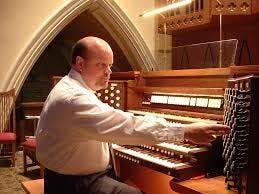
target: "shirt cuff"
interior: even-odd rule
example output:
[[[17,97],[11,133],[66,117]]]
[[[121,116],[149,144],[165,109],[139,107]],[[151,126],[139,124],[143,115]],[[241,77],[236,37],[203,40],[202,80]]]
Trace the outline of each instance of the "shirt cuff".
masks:
[[[171,124],[173,125],[169,127],[168,133],[168,137],[167,141],[170,142],[182,142],[184,139],[185,125],[183,124]]]

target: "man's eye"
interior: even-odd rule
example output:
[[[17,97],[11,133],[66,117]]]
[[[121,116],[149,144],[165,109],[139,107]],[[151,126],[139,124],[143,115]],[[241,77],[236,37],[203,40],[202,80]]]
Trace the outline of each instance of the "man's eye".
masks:
[[[103,68],[104,66],[102,63],[98,63],[97,66],[99,68]]]
[[[101,67],[103,68],[107,68],[109,66],[107,64],[103,63]]]
[[[112,67],[112,63],[110,66],[110,64],[108,65],[104,63],[99,63],[98,62],[97,67],[101,69],[105,69],[109,67],[110,69]]]

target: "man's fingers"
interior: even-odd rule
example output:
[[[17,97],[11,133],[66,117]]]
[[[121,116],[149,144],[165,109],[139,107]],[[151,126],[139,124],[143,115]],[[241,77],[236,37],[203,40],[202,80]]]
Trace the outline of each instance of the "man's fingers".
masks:
[[[228,126],[219,124],[203,124],[198,123],[194,124],[186,125],[185,136],[188,140],[190,140],[196,144],[203,145],[205,145],[215,140],[218,136],[222,136],[229,133],[230,132],[230,128]]]
[[[211,130],[209,131],[210,135],[220,136],[228,134],[226,131],[213,131]]]
[[[221,134],[226,134],[230,132],[230,127],[229,127],[225,125],[218,124],[216,125],[212,125],[210,129],[210,131]]]

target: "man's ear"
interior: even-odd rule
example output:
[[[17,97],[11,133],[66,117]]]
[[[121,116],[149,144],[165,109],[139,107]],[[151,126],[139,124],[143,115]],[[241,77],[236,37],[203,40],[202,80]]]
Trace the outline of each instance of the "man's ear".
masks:
[[[80,74],[82,71],[82,70],[84,63],[83,58],[79,56],[77,56],[76,59],[75,65],[74,66],[75,70],[79,72]]]

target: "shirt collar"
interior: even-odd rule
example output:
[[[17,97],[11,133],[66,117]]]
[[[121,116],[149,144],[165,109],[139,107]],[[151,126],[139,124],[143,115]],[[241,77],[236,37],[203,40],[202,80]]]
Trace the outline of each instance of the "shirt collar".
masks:
[[[97,91],[92,90],[89,86],[88,87],[82,78],[81,74],[77,72],[77,71],[72,68],[71,69],[69,73],[68,72],[68,77],[69,77],[76,81],[79,85],[92,92],[94,93]]]

